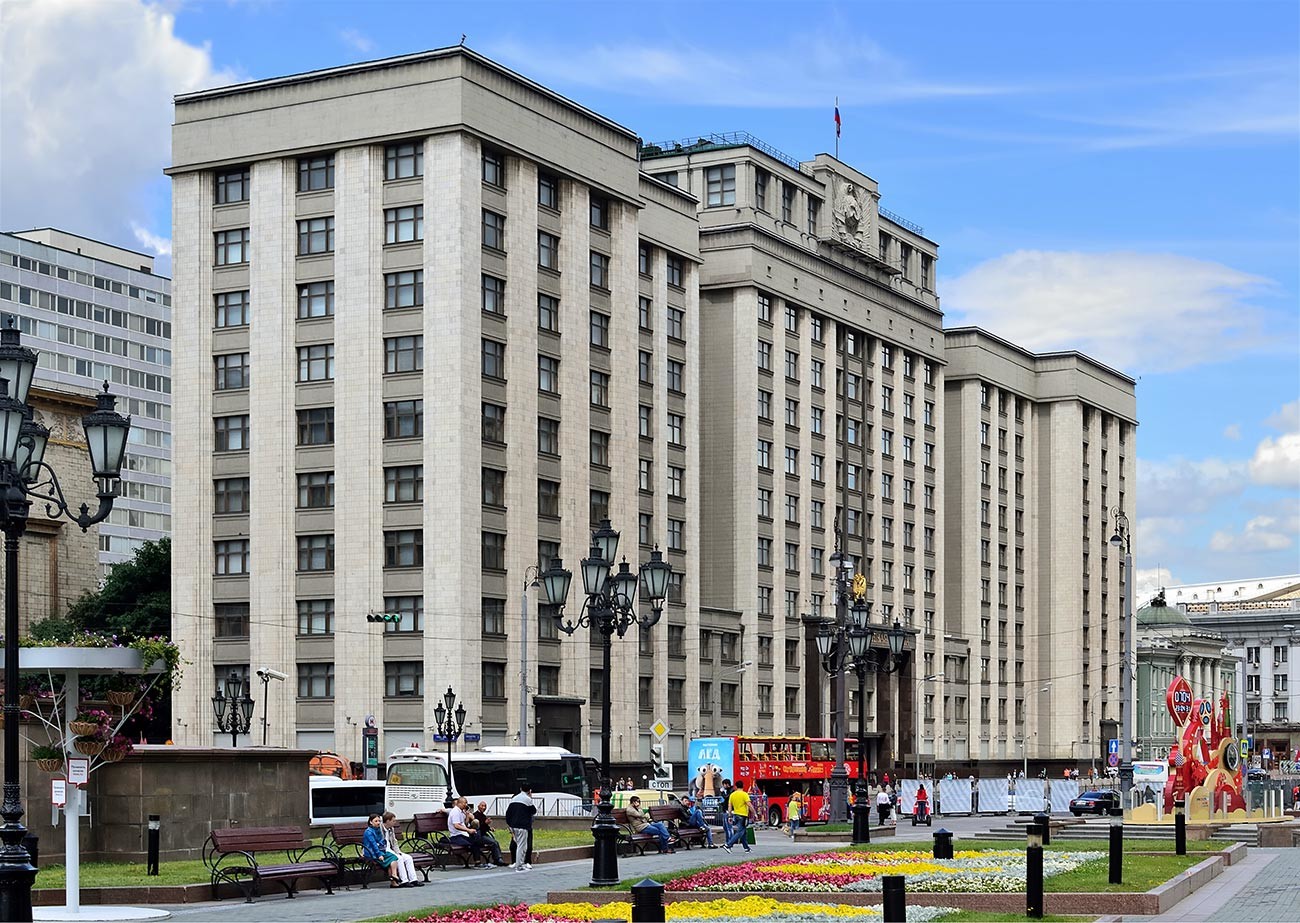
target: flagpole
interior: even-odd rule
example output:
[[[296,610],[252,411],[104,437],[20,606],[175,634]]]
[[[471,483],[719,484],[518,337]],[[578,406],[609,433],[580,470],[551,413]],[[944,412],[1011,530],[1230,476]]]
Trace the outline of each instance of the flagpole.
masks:
[[[835,152],[835,156],[838,161],[839,158],[840,129],[838,107],[838,95],[835,99],[836,127]]]

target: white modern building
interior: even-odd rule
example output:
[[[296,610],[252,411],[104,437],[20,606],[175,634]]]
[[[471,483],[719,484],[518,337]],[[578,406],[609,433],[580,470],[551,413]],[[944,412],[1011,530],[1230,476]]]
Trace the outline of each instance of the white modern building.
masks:
[[[113,564],[130,559],[141,542],[167,537],[171,532],[171,481],[172,309],[170,280],[153,274],[153,257],[51,228],[0,234],[0,312],[18,316],[25,344],[40,351],[35,381],[56,390],[68,388],[92,395],[107,381],[118,398],[118,409],[133,418],[122,474],[122,493],[108,519],[99,526],[99,560],[103,574]]]

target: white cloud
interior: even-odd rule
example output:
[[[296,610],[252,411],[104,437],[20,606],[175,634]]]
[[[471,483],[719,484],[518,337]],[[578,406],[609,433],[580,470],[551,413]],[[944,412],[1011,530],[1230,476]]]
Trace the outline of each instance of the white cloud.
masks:
[[[1272,286],[1270,281],[1218,263],[1171,254],[1130,252],[1096,253],[1051,251],[1017,251],[981,263],[945,284],[945,305],[959,323],[978,325],[1032,350],[1075,349],[1123,371],[1170,371],[1232,358],[1256,350],[1280,348],[1276,329],[1266,331],[1265,312],[1250,302],[1250,296]]]
[[[340,29],[338,34],[343,43],[352,49],[363,54],[369,54],[375,51],[376,45],[373,40],[354,28]]]
[[[1135,568],[1135,587],[1134,606],[1135,610],[1147,604],[1157,591],[1163,588],[1177,585],[1183,582],[1174,577],[1169,569],[1162,567],[1147,569]]]
[[[155,255],[164,256],[170,256],[172,245],[170,239],[156,235],[133,220],[130,225],[137,241]]]
[[[1138,480],[1137,500],[1141,517],[1177,517],[1208,512],[1221,499],[1239,494],[1248,482],[1245,463],[1213,458],[1194,460],[1176,457],[1165,461],[1149,461],[1139,457],[1137,466]]]
[[[1215,531],[1210,540],[1210,551],[1223,553],[1245,553],[1281,551],[1291,548],[1295,543],[1298,524],[1295,515],[1260,515],[1249,520],[1241,531],[1235,533],[1224,530]]]
[[[170,6],[138,0],[44,0],[8,3],[0,28],[0,56],[4,73],[0,85],[0,191],[0,227],[13,228],[50,225],[116,242],[143,241],[131,226],[148,227],[149,196],[166,185],[160,171],[169,160],[172,95],[231,82],[234,75],[214,67],[209,47],[193,45],[176,36]]]
[[[1184,518],[1173,516],[1140,516],[1137,521],[1135,546],[1143,559],[1160,558],[1165,555],[1176,554],[1188,530],[1188,523]]]
[[[1240,440],[1242,435],[1241,425],[1238,423],[1233,423],[1224,428],[1223,434],[1224,438],[1235,441]]]
[[[1275,438],[1267,437],[1259,443],[1249,465],[1249,472],[1253,481],[1260,485],[1300,490],[1300,433],[1287,433]]]
[[[1300,432],[1300,399],[1286,404],[1275,414],[1264,420],[1265,425],[1285,433]]]

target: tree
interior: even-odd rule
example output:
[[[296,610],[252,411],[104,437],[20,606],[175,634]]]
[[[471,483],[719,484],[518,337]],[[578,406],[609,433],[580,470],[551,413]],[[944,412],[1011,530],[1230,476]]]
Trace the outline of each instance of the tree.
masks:
[[[77,631],[90,631],[130,638],[159,636],[170,637],[171,618],[170,591],[170,538],[146,542],[138,548],[133,559],[113,566],[101,589],[87,592],[71,604],[64,616],[53,616],[32,624],[29,633],[40,640],[65,640]]]

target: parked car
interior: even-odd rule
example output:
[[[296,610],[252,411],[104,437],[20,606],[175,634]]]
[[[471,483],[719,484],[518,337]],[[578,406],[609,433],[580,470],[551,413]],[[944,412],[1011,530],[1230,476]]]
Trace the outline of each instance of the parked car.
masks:
[[[1078,817],[1085,813],[1091,813],[1099,815],[1108,815],[1110,808],[1118,808],[1122,805],[1119,793],[1111,790],[1093,790],[1085,792],[1070,802],[1069,808],[1072,814]]]
[[[1248,780],[1261,780],[1270,778],[1270,775],[1268,771],[1261,768],[1251,768],[1248,772]]]

